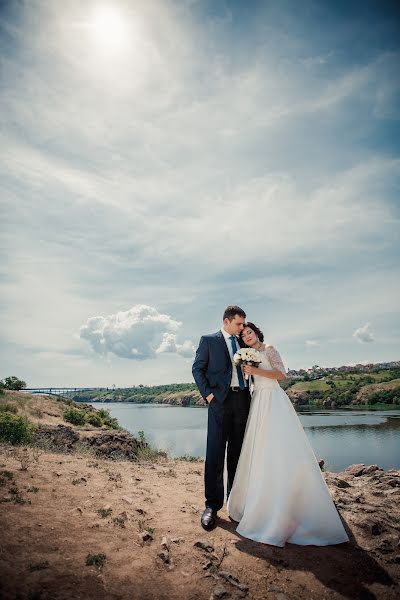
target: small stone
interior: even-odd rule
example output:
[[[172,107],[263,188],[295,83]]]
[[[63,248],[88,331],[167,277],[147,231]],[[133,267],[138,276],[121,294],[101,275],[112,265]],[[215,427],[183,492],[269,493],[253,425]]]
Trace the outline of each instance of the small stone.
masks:
[[[122,500],[130,505],[134,504],[133,503],[133,501],[130,497],[126,496],[122,496],[124,497],[121,497],[121,501]]]
[[[210,553],[214,551],[214,547],[210,544],[204,541],[200,540],[194,543],[194,547],[197,547],[206,551]]]
[[[212,598],[225,598],[229,596],[230,595],[229,593],[223,585],[219,584],[217,584],[213,591]]]
[[[348,483],[348,482],[343,479],[338,479],[333,483],[339,488],[348,488],[352,486]]]
[[[60,477],[62,474],[62,472],[58,471],[54,473],[57,477]]]
[[[158,555],[158,556],[164,563],[169,565],[170,563],[170,556],[168,550],[162,550]]]
[[[386,480],[385,483],[386,483],[392,487],[400,486],[400,478],[391,478],[393,479]]]
[[[150,541],[154,539],[152,535],[146,530],[139,534],[139,536],[143,542]]]
[[[358,525],[364,529],[368,530],[373,536],[380,535],[386,529],[383,523],[381,523],[370,518],[368,518],[363,520],[359,521]]]
[[[391,553],[394,551],[394,550],[392,542],[388,539],[384,539],[381,543],[381,544],[375,549],[384,554]]]
[[[165,536],[163,536],[161,543],[162,544],[160,544],[163,549],[169,551],[170,547],[170,543],[169,539]]]
[[[179,538],[171,538],[171,542],[177,544],[183,543],[185,542],[185,538],[181,537],[177,537]]]
[[[77,510],[81,515],[83,512],[81,507],[77,507],[76,511]]]
[[[244,584],[240,583],[238,578],[230,573],[225,571],[219,571],[218,575],[223,578],[232,585],[237,588],[243,592],[247,592],[249,588],[246,584]]]

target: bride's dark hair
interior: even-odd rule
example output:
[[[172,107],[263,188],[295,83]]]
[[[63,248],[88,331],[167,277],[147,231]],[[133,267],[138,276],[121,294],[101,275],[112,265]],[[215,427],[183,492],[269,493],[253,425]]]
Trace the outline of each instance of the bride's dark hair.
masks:
[[[263,342],[264,340],[264,335],[262,331],[253,323],[248,321],[244,327],[244,329],[248,327],[248,328],[252,329],[258,338],[260,342]]]

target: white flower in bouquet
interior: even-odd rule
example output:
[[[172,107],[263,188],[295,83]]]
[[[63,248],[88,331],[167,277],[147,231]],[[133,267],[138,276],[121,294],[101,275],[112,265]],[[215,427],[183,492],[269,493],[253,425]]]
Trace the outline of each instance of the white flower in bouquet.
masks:
[[[260,353],[256,350],[252,348],[242,348],[235,353],[233,358],[235,365],[239,366],[246,364],[251,366],[258,367],[262,360]],[[246,380],[248,377],[246,374]]]

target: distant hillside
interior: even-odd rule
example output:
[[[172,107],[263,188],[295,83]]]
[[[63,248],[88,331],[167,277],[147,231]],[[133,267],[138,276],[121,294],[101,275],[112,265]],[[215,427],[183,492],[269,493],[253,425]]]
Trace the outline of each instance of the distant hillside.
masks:
[[[400,408],[400,368],[390,370],[382,370],[366,374],[354,373],[350,372],[326,376],[308,381],[299,381],[287,379],[283,384],[294,405],[336,408],[347,406],[358,407],[373,406],[391,408]]]
[[[68,394],[68,397],[78,402],[124,402],[144,404],[150,403],[165,404],[169,404],[179,406],[204,406],[204,401],[198,391],[197,386],[193,383],[185,383],[181,384],[174,384],[154,386],[139,386],[131,388],[117,388],[113,390],[89,391]]]
[[[384,370],[366,374],[358,373],[355,368],[354,374],[350,372],[327,376],[307,381],[300,381],[289,377],[280,384],[295,406],[310,406],[330,408],[371,406],[390,408],[400,408],[400,369]],[[79,402],[109,402],[154,403],[169,404],[179,406],[204,406],[205,404],[194,383],[184,383],[156,386],[141,386],[130,388],[122,388],[111,390],[91,391],[68,394],[70,398]]]

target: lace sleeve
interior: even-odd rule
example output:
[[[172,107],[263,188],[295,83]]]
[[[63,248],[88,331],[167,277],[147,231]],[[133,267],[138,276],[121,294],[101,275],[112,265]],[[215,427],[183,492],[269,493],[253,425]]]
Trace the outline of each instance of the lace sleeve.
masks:
[[[267,346],[266,349],[266,353],[270,363],[273,369],[277,370],[285,374],[286,376],[286,371],[283,362],[279,353],[273,346]]]

